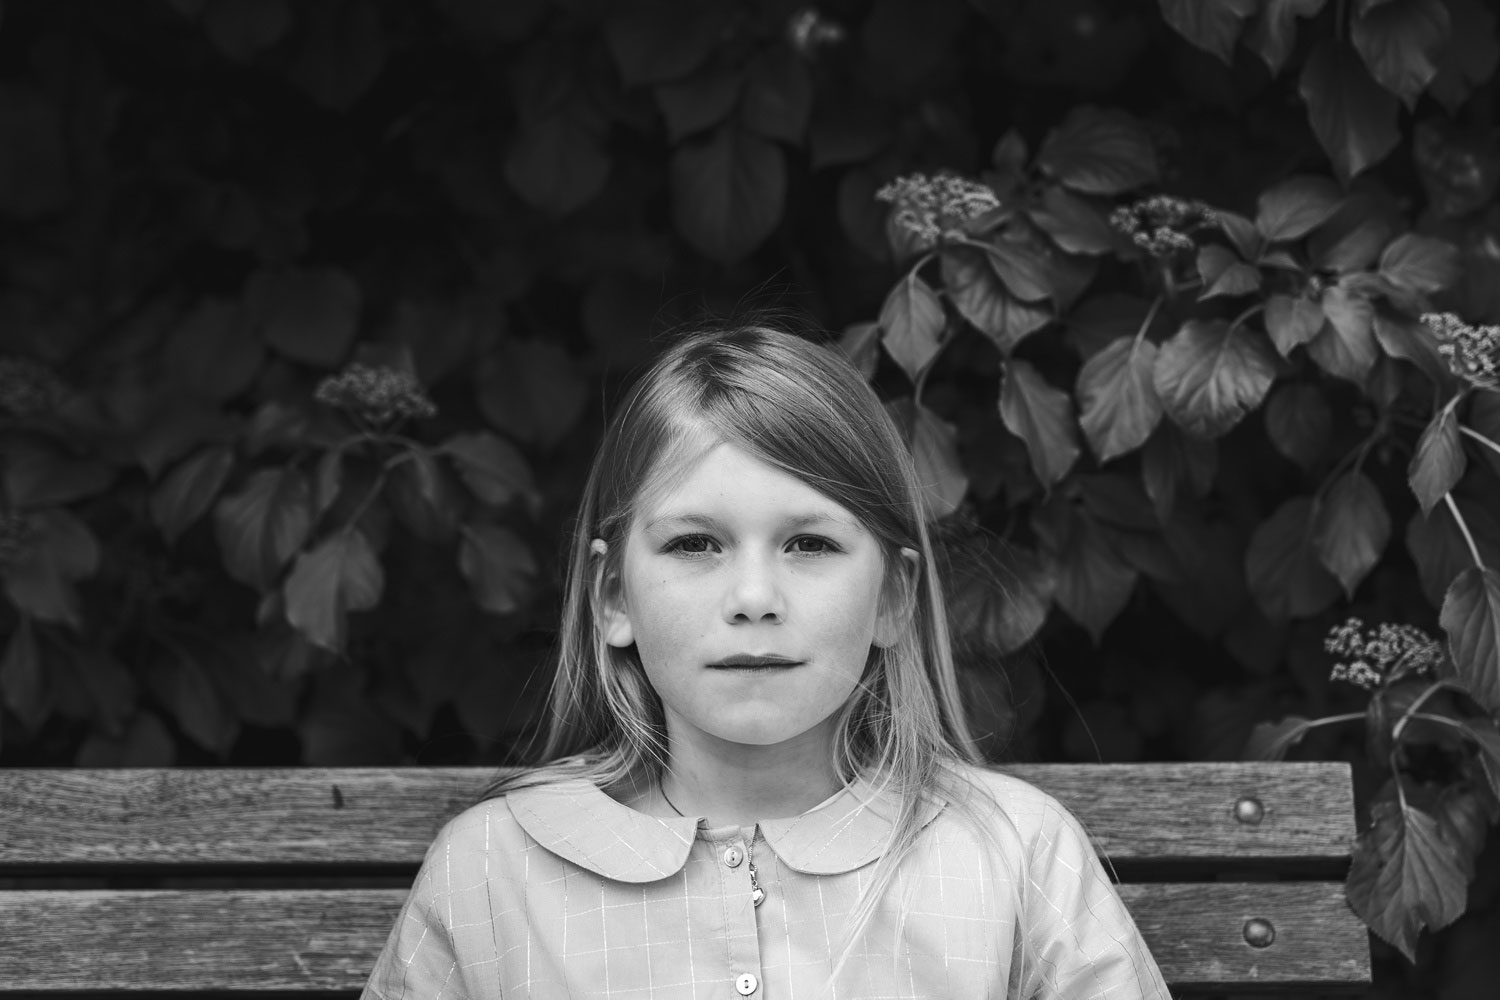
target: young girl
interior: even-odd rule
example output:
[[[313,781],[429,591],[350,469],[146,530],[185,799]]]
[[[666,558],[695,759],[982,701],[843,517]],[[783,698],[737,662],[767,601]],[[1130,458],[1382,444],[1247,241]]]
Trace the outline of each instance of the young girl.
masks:
[[[1043,791],[984,767],[964,719],[919,481],[899,433],[859,373],[832,351],[778,330],[750,327],[691,336],[673,345],[635,386],[609,428],[590,472],[573,539],[545,766],[500,779],[483,800],[445,825],[431,848],[364,994],[382,1000],[523,997],[928,997],[1167,998],[1159,972],[1076,820]]]

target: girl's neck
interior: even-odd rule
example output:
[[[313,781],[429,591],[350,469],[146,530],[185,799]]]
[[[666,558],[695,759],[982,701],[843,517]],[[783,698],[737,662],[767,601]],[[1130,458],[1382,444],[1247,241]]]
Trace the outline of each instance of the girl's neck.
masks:
[[[760,821],[795,816],[823,802],[841,787],[831,761],[831,748],[825,740],[808,741],[796,740],[774,746],[752,746],[702,738],[693,740],[671,740],[671,761],[661,780],[666,805],[690,816],[706,816],[713,826],[733,825],[750,826]]]

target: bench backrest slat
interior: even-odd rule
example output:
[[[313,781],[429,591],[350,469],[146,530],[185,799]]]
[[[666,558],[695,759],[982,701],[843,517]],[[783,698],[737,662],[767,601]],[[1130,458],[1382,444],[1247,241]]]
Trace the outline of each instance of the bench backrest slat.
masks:
[[[440,825],[472,802],[494,771],[475,768],[391,769],[0,770],[4,836],[0,838],[0,870],[16,871],[35,866],[62,867],[153,865],[415,865]],[[1347,863],[1355,836],[1349,767],[1341,763],[1189,763],[1137,765],[1026,765],[1007,769],[1057,796],[1085,824],[1097,847],[1115,861],[1221,863],[1230,867],[1273,860],[1337,867]],[[1262,809],[1258,824],[1236,819],[1236,803],[1255,798]]]
[[[255,988],[289,992],[360,989],[386,939],[405,894],[403,890],[363,890],[0,892],[0,927],[10,928],[0,955],[0,992],[59,992],[93,990],[169,991]],[[1349,913],[1336,884],[1127,884],[1121,890],[1169,983],[1176,988],[1250,989],[1315,983],[1322,989],[1356,986],[1368,980],[1368,951],[1363,928]],[[1238,932],[1246,913],[1264,917],[1277,925],[1279,946],[1259,951],[1248,946]]]

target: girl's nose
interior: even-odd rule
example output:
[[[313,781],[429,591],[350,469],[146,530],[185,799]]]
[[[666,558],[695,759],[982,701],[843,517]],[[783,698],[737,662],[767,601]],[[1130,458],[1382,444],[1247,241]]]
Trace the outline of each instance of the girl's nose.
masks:
[[[759,622],[780,623],[784,610],[782,593],[774,568],[765,560],[751,557],[736,561],[726,597],[725,617],[730,623]]]

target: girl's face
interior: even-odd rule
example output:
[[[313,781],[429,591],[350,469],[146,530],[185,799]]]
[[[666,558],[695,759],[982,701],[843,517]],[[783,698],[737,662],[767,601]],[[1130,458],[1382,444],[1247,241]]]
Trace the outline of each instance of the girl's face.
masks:
[[[618,589],[611,592],[601,622],[608,643],[619,648],[635,645],[648,679],[663,703],[672,746],[706,737],[735,743],[770,746],[801,738],[821,751],[833,737],[834,718],[860,680],[882,619],[883,561],[878,541],[851,512],[795,478],[727,443],[714,444],[679,480],[646,500],[629,528]]]

